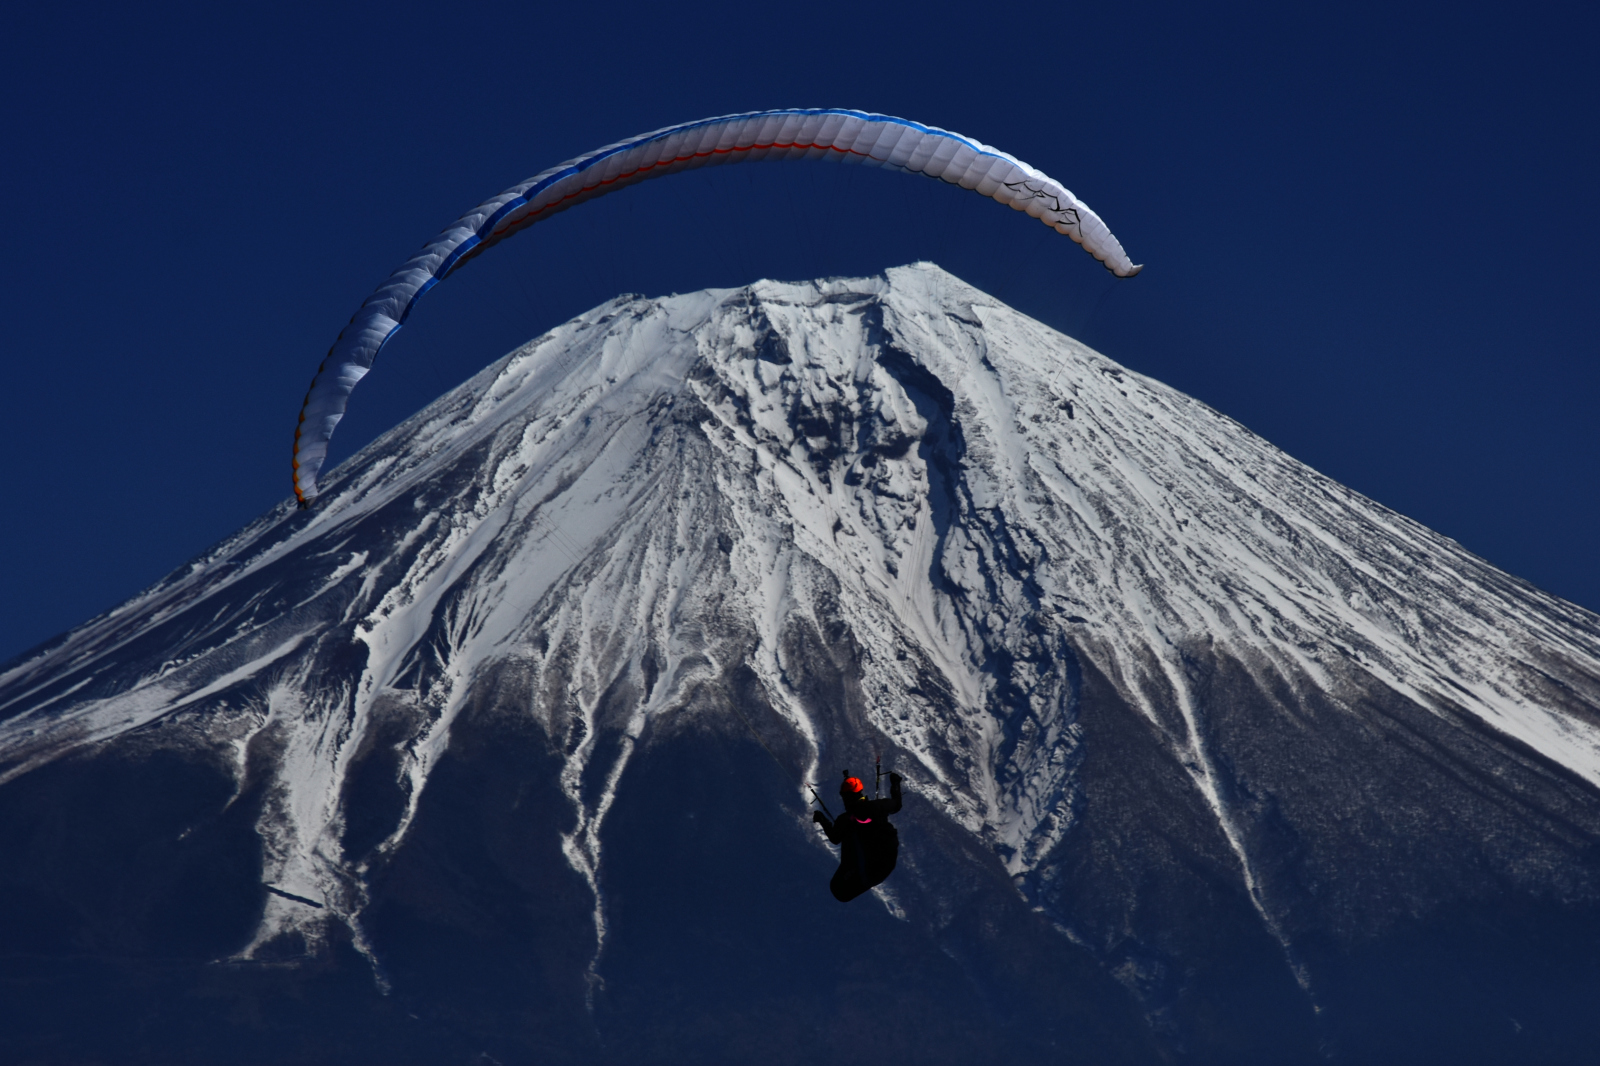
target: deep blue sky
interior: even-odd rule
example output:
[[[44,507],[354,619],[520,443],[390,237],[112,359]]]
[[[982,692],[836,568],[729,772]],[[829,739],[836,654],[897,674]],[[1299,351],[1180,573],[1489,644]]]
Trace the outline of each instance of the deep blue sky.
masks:
[[[495,249],[431,294],[358,392],[334,445],[334,462],[514,345],[622,290],[658,294],[754,280],[862,273],[927,258],[1138,370],[1197,396],[1324,472],[1452,537],[1496,564],[1590,608],[1600,608],[1596,329],[1597,20],[1585,5],[1333,4],[870,5],[603,5],[315,5],[11,8],[0,43],[0,191],[9,214],[0,264],[0,371],[5,375],[7,480],[0,557],[0,660],[108,609],[289,495],[288,451],[297,405],[320,358],[363,297],[406,256],[471,205],[548,165],[615,139],[704,115],[781,106],[845,106],[903,115],[986,140],[1055,175],[1100,212],[1146,272],[1118,284],[1073,244],[986,200],[927,180],[823,165],[759,164],[665,178],[562,215]]]

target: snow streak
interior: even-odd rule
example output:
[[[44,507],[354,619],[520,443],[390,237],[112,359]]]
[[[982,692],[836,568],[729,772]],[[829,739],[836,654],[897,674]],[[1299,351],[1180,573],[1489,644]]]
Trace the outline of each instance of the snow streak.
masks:
[[[612,301],[517,349],[328,475],[315,511],[282,506],[158,585],[0,675],[0,783],[66,754],[166,722],[183,722],[193,743],[222,752],[244,790],[264,789],[260,831],[270,896],[251,954],[293,935],[315,942],[329,920],[347,924],[361,949],[366,877],[405,840],[456,724],[498,675],[522,677],[518,706],[560,752],[559,791],[573,811],[562,852],[594,896],[591,990],[601,985],[606,937],[604,826],[634,755],[674,723],[703,715],[745,732],[725,692],[747,670],[774,718],[761,728],[801,800],[823,761],[831,714],[856,715],[915,771],[919,791],[994,849],[1021,890],[1075,825],[1082,675],[1092,669],[1145,716],[1237,856],[1241,885],[1309,992],[1280,912],[1251,852],[1250,813],[1237,809],[1190,671],[1193,648],[1221,648],[1281,689],[1341,694],[1359,674],[1443,716],[1465,714],[1600,786],[1600,727],[1573,707],[1600,703],[1597,618],[1498,571],[1443,538],[1312,471],[1199,402],[1131,372],[924,263],[877,276]],[[377,745],[393,752],[402,803],[385,836],[348,854],[351,769]],[[797,685],[808,639],[849,661],[845,706],[825,707]]]

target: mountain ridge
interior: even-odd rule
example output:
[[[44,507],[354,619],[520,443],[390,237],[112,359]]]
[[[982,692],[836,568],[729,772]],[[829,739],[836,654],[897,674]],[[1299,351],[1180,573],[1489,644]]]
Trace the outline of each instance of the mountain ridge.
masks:
[[[259,846],[260,911],[217,955],[241,966],[299,965],[354,950],[382,998],[428,982],[394,961],[408,932],[385,917],[441,789],[433,776],[504,733],[541,769],[511,791],[545,812],[528,838],[568,870],[538,875],[553,899],[590,898],[583,936],[564,928],[553,984],[589,1017],[631,1033],[616,973],[640,952],[639,885],[622,872],[646,844],[634,781],[694,773],[695,745],[730,751],[754,741],[773,810],[760,824],[798,849],[785,862],[825,863],[805,817],[807,786],[882,750],[912,782],[904,868],[875,895],[891,926],[965,964],[979,985],[999,980],[994,951],[1040,921],[1063,946],[1038,963],[1093,1004],[1127,996],[1143,1026],[1089,1026],[1097,1052],[1202,1059],[1242,1047],[1291,1058],[1341,1054],[1358,1027],[1352,957],[1431,918],[1509,898],[1590,921],[1600,896],[1600,618],[1496,570],[1445,538],[1321,476],[1203,404],[1119,366],[925,263],[870,278],[756,285],[662,298],[619,297],[515,350],[330,472],[313,512],[282,506],[128,603],[0,670],[0,796],[60,766],[165,753],[208,768],[233,794],[198,803],[212,821],[251,816],[229,847]],[[1007,914],[988,938],[949,939],[978,908]],[[471,913],[471,891],[431,884],[426,894]],[[463,839],[488,839],[506,812],[455,827]]]

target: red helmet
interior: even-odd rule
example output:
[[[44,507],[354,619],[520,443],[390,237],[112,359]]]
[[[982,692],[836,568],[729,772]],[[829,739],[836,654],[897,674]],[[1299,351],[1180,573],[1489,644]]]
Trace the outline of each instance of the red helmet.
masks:
[[[840,789],[840,794],[847,798],[864,793],[864,783],[858,778],[852,777],[848,777],[843,782]]]

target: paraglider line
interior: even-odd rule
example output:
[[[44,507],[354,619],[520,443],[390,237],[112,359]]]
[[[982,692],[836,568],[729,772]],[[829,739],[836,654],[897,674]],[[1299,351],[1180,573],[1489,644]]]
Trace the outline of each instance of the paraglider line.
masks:
[[[747,716],[734,704],[730,703],[731,707],[747,727],[758,743],[781,769],[787,774],[788,768],[765,742],[754,728]]]
[[[1090,324],[1098,314],[1116,286],[1112,284],[1103,289],[1100,296],[1080,327],[1077,332],[1085,332]]]
[[[769,755],[787,778],[789,769],[760,736],[746,715],[736,705],[730,702],[730,706],[744,723],[763,750]],[[816,788],[808,782],[802,782],[807,786],[816,801],[832,821],[833,816],[831,811],[817,793]]]

